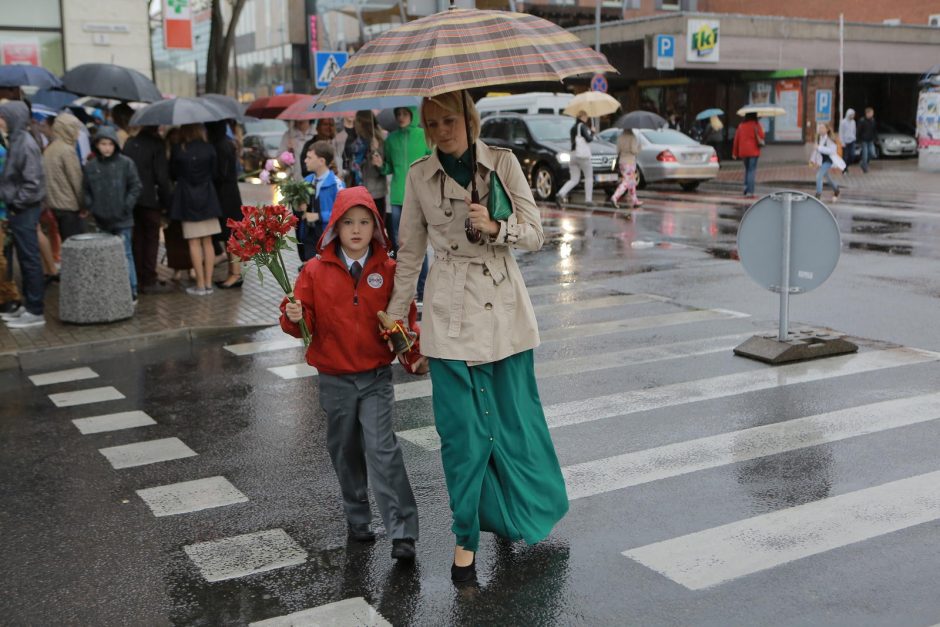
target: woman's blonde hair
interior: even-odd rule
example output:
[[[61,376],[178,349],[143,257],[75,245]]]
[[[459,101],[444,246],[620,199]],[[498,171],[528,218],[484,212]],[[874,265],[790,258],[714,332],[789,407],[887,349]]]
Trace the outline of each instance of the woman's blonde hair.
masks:
[[[431,134],[427,132],[427,123],[425,117],[425,111],[428,104],[432,102],[448,112],[464,116],[464,90],[457,90],[422,100],[420,114],[421,124],[426,130],[425,135],[427,144],[430,148],[434,146]],[[479,138],[481,122],[479,114],[472,99],[467,95],[466,99],[469,122],[470,143],[474,142]]]
[[[712,129],[716,131],[719,131],[723,129],[723,125],[720,119],[715,115],[710,116],[709,123]]]

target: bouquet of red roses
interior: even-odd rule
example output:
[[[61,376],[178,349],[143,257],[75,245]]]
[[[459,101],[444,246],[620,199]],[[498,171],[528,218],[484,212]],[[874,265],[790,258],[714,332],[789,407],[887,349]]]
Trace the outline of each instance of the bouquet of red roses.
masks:
[[[290,236],[297,223],[297,219],[288,208],[282,205],[266,205],[261,207],[251,206],[242,206],[243,219],[239,221],[227,219],[227,227],[232,230],[227,246],[228,252],[236,256],[243,262],[255,261],[259,278],[263,283],[262,267],[266,267],[282,289],[291,303],[295,302],[292,286],[288,277],[281,251],[286,249],[290,250],[289,242],[296,244],[296,238]],[[310,344],[311,337],[310,332],[303,319],[299,322],[305,347]]]

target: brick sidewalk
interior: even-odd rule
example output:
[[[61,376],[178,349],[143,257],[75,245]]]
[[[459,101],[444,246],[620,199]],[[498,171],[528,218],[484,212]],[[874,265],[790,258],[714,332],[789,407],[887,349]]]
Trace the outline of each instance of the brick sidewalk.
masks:
[[[872,162],[869,174],[864,174],[856,163],[851,166],[849,175],[837,175],[833,178],[850,193],[867,192],[901,192],[914,193],[919,192],[940,193],[940,177],[935,173],[921,172],[917,167],[917,159],[905,159],[903,160],[877,160]],[[815,169],[803,164],[787,164],[771,163],[762,166],[759,161],[757,171],[757,184],[780,185],[815,186]],[[744,175],[743,164],[733,161],[723,161],[718,178],[714,182],[719,184],[743,186]]]
[[[194,283],[187,278],[179,283],[172,281],[172,271],[161,263],[159,270],[161,280],[171,280],[169,284],[176,288],[176,292],[154,295],[141,294],[135,315],[128,320],[111,323],[91,325],[76,325],[61,322],[58,317],[59,284],[47,286],[45,297],[46,326],[36,328],[12,330],[0,323],[0,359],[23,352],[100,342],[124,340],[156,333],[177,331],[182,329],[264,325],[277,324],[278,308],[282,295],[275,281],[268,274],[262,286],[253,265],[243,265],[244,286],[240,289],[216,290],[210,296],[191,296],[185,293],[185,287]],[[242,184],[243,202],[262,202],[269,199],[270,188]],[[293,279],[300,262],[292,251],[285,260]],[[215,267],[215,280],[225,279],[227,264],[221,263]],[[158,259],[163,260],[162,244]]]

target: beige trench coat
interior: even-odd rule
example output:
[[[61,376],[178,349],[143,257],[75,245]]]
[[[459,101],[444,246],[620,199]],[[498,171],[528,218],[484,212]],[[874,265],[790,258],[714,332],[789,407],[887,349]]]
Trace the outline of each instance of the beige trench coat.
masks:
[[[482,204],[487,205],[490,172],[496,171],[513,205],[513,215],[506,221],[501,221],[499,233],[476,244],[467,241],[464,226],[469,211],[465,200],[470,193],[446,174],[435,152],[411,165],[407,178],[399,234],[400,243],[394,288],[387,311],[396,319],[403,319],[416,292],[416,286],[428,241],[434,249],[434,260],[426,281],[421,329],[421,348],[424,355],[437,358],[463,360],[473,364],[494,362],[539,345],[537,322],[521,273],[512,253],[512,248],[535,251],[541,248],[544,239],[539,212],[527,181],[515,156],[510,150],[490,147],[478,140],[476,181]]]

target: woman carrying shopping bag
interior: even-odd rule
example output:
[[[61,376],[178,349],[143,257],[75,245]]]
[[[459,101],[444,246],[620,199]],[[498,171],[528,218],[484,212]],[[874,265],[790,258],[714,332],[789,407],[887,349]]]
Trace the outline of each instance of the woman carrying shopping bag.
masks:
[[[821,199],[824,179],[828,181],[833,190],[833,202],[837,202],[840,194],[840,188],[831,177],[831,169],[835,168],[840,172],[845,171],[846,163],[839,155],[839,146],[837,142],[832,136],[832,131],[826,123],[818,123],[817,128],[817,138],[813,153],[810,159],[810,165],[817,168],[816,179],[816,198]]]
[[[570,178],[558,192],[556,198],[556,204],[560,205],[568,203],[568,194],[579,182],[583,173],[585,180],[585,204],[592,204],[593,194],[593,167],[591,161],[592,154],[590,144],[594,139],[594,134],[589,122],[588,114],[584,111],[580,111],[575,122],[570,131],[571,145],[571,152],[569,164]]]

